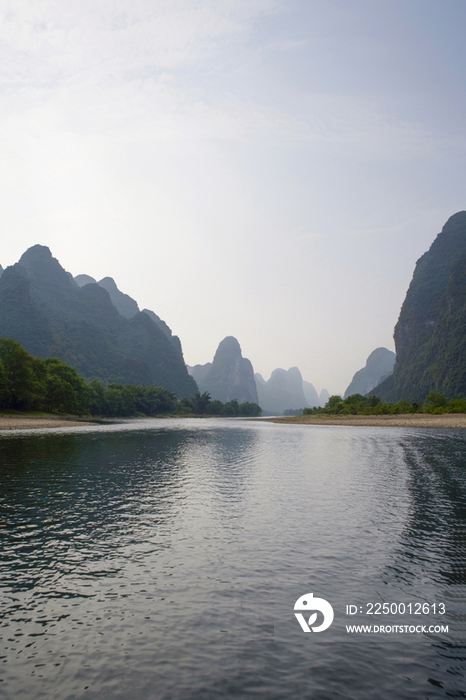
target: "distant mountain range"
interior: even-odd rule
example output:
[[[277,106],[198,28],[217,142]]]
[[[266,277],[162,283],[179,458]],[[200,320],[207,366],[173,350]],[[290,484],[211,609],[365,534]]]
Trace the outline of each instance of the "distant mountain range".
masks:
[[[225,403],[235,399],[240,403],[258,403],[266,414],[280,414],[286,411],[324,405],[330,396],[324,388],[319,396],[313,385],[303,379],[298,367],[274,369],[268,381],[254,371],[251,362],[243,357],[238,341],[230,335],[220,342],[212,362],[186,368],[180,340],[157,314],[147,309],[140,310],[136,301],[119,290],[111,276],[98,281],[84,273],[73,278],[43,245],[35,245],[23,254],[18,263],[4,269],[0,265],[0,337],[16,339],[31,355],[41,358],[56,357],[73,367],[86,380],[97,379],[106,384],[114,382],[153,385],[169,389],[180,398],[193,396],[198,389]],[[396,355],[385,348],[378,348],[369,356],[365,367],[356,372],[344,395],[376,393],[384,401],[396,401],[402,398],[420,401],[433,389],[448,396],[466,395],[466,371],[463,367],[466,348],[466,211],[451,217],[428,251],[418,262],[395,331]]]
[[[213,399],[218,399],[225,402],[235,398],[241,403],[248,401],[260,405],[264,414],[279,415],[289,409],[294,410],[312,406],[324,405],[329,397],[328,392],[323,389],[320,398],[312,384],[303,381],[300,371],[296,367],[286,370],[279,368],[273,371],[269,380],[265,381],[261,375],[254,372],[251,362],[247,359],[242,357],[240,345],[236,338],[229,336],[220,342],[212,363],[188,367],[188,371],[195,380],[201,392],[208,391]]]
[[[451,216],[426,253],[417,261],[413,276],[395,328],[394,335],[397,356],[392,375],[373,390],[382,400],[393,402],[403,399],[420,402],[432,391],[442,393],[447,397],[466,396],[466,211]]]
[[[105,383],[128,383],[154,385],[169,389],[180,398],[193,396],[197,389],[196,383],[188,373],[183,360],[180,341],[159,317],[147,310],[140,312],[137,303],[128,296],[120,292],[112,278],[105,278],[98,283],[90,276],[80,275],[75,279],[63,269],[47,247],[35,245],[23,254],[18,263],[5,269],[0,277],[0,337],[10,338],[18,342],[32,355],[40,358],[55,357],[70,365],[86,380],[97,379]]]
[[[295,366],[287,370],[278,368],[273,371],[268,381],[264,380],[261,374],[255,373],[255,378],[259,399],[259,404],[266,414],[280,415],[288,410],[294,410],[323,405],[320,400],[324,399],[325,404],[329,393],[323,390],[321,399],[317,394],[316,390],[311,383],[303,381],[300,370]]]
[[[28,353],[39,358],[56,357],[72,367],[87,381],[96,379],[104,383],[124,383],[154,385],[169,389],[180,398],[193,396],[197,389],[225,403],[235,399],[240,403],[263,403],[266,412],[280,413],[288,409],[301,409],[307,406],[325,403],[329,393],[318,396],[312,384],[304,382],[297,368],[275,370],[267,382],[254,372],[251,362],[242,356],[241,347],[235,337],[227,336],[219,345],[212,362],[187,368],[184,362],[180,340],[163,320],[150,309],[140,310],[136,301],[121,291],[110,276],[97,281],[85,273],[73,278],[52,255],[47,246],[35,245],[26,251],[18,262],[4,270],[0,265],[0,337],[10,338],[20,343]]]
[[[241,348],[237,339],[231,336],[227,336],[220,342],[212,362],[204,365],[197,365],[193,367],[188,367],[188,370],[198,384],[201,393],[208,392],[212,399],[221,401],[225,403],[235,399],[240,403],[258,403],[258,397],[254,380],[254,375],[251,362],[242,356]]]

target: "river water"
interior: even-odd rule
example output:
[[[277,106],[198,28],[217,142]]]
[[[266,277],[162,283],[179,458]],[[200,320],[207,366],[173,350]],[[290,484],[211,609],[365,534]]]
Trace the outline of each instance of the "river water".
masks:
[[[233,419],[153,419],[111,425],[4,434],[0,438],[0,506],[2,541],[0,580],[0,697],[15,700],[112,700],[322,699],[466,698],[466,431],[285,425]],[[304,633],[294,614],[294,603],[303,595],[312,604],[312,595],[328,602],[335,612],[332,624],[321,632],[312,631],[326,620],[317,601]],[[349,625],[372,626],[372,632],[349,632]]]

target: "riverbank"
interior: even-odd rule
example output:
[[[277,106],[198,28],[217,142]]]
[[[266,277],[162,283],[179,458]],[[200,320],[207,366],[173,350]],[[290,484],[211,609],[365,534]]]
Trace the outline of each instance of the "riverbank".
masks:
[[[69,427],[83,425],[90,425],[96,422],[83,417],[73,416],[45,414],[24,414],[11,412],[13,413],[0,414],[0,431],[5,430],[37,429],[55,427]]]
[[[396,414],[392,415],[323,415],[301,416],[280,417],[265,419],[275,423],[318,425],[327,425],[379,427],[410,427],[433,428],[466,428],[466,414],[441,414],[437,415],[427,414]]]
[[[466,428],[466,414],[442,414],[438,415],[426,414],[398,414],[373,416],[359,415],[333,415],[291,416],[250,419],[272,422],[282,424],[294,424],[365,427],[410,427],[433,428]],[[108,419],[48,414],[21,414],[9,413],[0,415],[0,430],[23,430],[59,427],[69,427],[99,423],[113,422],[118,419]],[[186,416],[188,417],[211,418],[216,416]],[[162,415],[163,418],[182,417]]]

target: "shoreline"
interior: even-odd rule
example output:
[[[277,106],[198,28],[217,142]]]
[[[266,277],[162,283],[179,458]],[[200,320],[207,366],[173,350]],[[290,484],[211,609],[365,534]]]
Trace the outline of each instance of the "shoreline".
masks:
[[[252,418],[249,420],[258,420],[280,424],[367,427],[404,427],[466,429],[466,414],[396,414],[392,415],[343,415],[288,416]],[[111,419],[107,420],[100,418],[94,419],[86,417],[45,414],[30,415],[22,414],[6,413],[0,415],[0,432],[4,430],[24,430],[59,427],[68,427],[92,425],[118,421],[118,419]]]
[[[97,422],[84,417],[82,418],[75,416],[69,416],[46,414],[31,415],[8,413],[0,414],[0,431],[7,430],[39,429],[53,427],[71,427],[85,425],[92,425]]]
[[[364,415],[326,416],[289,416],[261,419],[271,422],[282,424],[317,425],[342,426],[365,427],[410,427],[433,428],[451,428],[455,429],[466,428],[466,414],[396,414],[392,415],[376,415],[368,416]]]

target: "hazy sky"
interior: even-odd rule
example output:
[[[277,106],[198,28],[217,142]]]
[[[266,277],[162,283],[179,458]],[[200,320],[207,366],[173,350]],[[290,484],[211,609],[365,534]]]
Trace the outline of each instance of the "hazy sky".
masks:
[[[1,265],[11,265],[36,242],[47,246],[70,273],[114,278],[120,289],[163,318],[182,341],[187,364],[210,362],[220,340],[234,334],[254,367],[267,380],[273,368],[298,366],[307,381],[341,394],[371,351],[380,345],[393,349],[392,333],[417,259],[426,251],[450,214],[466,208],[466,4],[465,0],[97,0],[0,0],[0,62],[2,79],[0,119],[0,219],[2,223]]]

